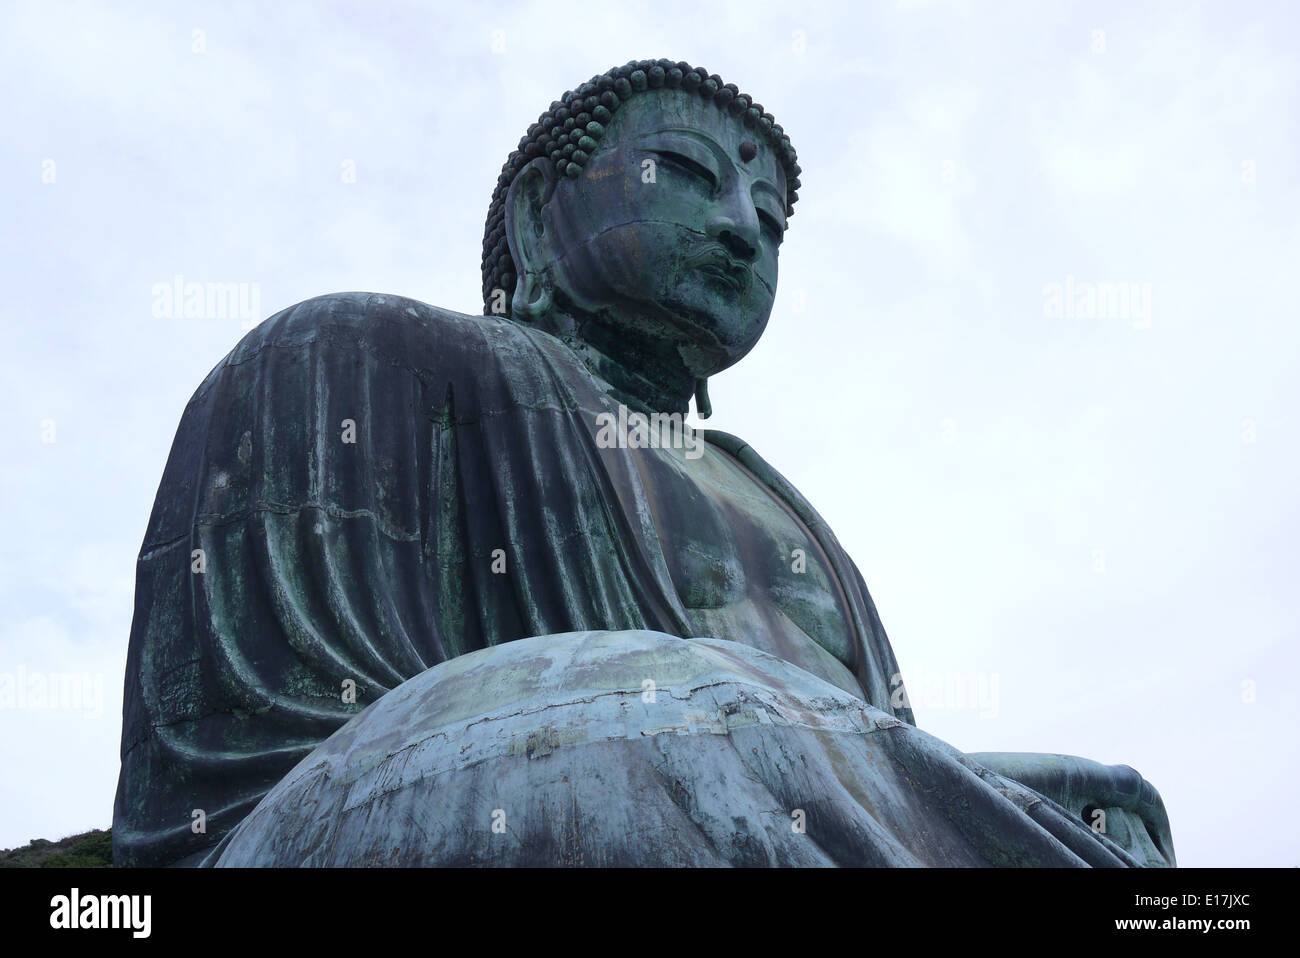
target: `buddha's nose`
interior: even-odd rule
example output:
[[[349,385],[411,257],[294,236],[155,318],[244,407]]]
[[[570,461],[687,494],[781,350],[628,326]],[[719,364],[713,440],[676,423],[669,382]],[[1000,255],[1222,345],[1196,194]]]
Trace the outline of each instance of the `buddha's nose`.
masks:
[[[745,262],[751,262],[756,258],[758,249],[758,225],[756,216],[753,223],[737,222],[735,218],[728,216],[718,216],[709,220],[707,227],[708,234],[722,244],[732,256]]]

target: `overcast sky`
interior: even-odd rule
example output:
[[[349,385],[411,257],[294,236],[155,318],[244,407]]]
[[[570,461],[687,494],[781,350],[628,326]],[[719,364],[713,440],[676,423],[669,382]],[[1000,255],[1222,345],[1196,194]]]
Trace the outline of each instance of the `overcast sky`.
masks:
[[[907,679],[919,725],[966,751],[1053,751],[1134,766],[1163,793],[1181,865],[1300,865],[1297,576],[1300,571],[1300,334],[1296,296],[1300,259],[1300,15],[1291,3],[852,2],[567,4],[23,4],[0,5],[0,225],[3,328],[0,397],[9,427],[0,434],[0,677],[89,674],[82,708],[0,704],[0,848],[111,824],[135,558],[183,405],[253,320],[169,314],[155,287],[182,282],[245,284],[261,318],[312,295],[345,290],[386,291],[477,314],[483,216],[501,164],[531,121],[566,89],[629,59],[666,56],[706,67],[759,100],[792,135],[805,183],[782,253],[778,299],[767,334],[749,358],[711,382],[715,426],[743,437],[812,501],[864,573]],[[955,694],[973,682],[983,702]]]

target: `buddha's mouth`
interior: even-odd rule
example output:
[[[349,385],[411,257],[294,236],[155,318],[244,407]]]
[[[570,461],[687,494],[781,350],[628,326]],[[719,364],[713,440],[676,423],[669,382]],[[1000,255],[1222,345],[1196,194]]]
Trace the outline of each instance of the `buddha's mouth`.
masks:
[[[711,264],[700,267],[700,272],[720,282],[737,293],[743,293],[748,289],[750,273],[746,267],[725,267]]]
[[[720,247],[710,247],[691,257],[686,264],[688,268],[692,268],[736,293],[743,294],[748,291],[753,280],[753,272],[749,265],[733,257]]]

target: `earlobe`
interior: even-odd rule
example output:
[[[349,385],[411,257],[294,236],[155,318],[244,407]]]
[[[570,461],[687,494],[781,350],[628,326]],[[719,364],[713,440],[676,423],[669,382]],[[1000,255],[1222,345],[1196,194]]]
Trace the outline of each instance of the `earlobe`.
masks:
[[[528,268],[519,274],[510,304],[510,315],[519,320],[537,324],[550,312],[553,302],[553,283],[548,268],[536,269]]]
[[[539,157],[523,168],[515,178],[508,191],[505,206],[505,229],[510,255],[516,267],[517,277],[515,288],[511,293],[510,313],[521,319],[534,320],[550,310],[553,294],[548,265],[547,241],[543,212],[559,181],[552,162]]]

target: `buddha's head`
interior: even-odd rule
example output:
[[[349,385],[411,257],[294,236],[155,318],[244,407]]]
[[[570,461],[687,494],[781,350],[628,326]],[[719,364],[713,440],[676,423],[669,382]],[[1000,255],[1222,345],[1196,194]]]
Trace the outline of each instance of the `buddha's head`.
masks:
[[[686,64],[660,60],[628,63],[569,92],[532,126],[502,171],[488,216],[483,249],[484,313],[504,314],[554,330],[557,319],[582,339],[587,324],[653,352],[656,344],[666,344],[699,381],[735,363],[756,344],[768,321],[776,289],[778,252],[797,194],[799,169],[789,139],[771,117],[733,86]]]

